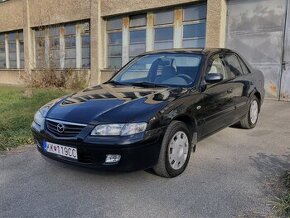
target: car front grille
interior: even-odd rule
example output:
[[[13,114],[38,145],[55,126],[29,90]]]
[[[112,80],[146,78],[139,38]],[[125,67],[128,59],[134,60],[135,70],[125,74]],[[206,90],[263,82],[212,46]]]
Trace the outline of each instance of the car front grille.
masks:
[[[46,119],[46,127],[49,132],[58,137],[68,137],[72,138],[77,136],[82,130],[86,125],[82,124],[73,123],[55,120],[50,119]]]

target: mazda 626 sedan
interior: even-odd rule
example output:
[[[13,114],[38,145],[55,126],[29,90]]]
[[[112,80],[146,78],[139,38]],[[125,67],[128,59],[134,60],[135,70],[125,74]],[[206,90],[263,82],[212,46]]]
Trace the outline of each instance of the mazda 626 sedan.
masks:
[[[167,50],[145,53],[136,57],[121,69],[106,83],[88,88],[82,91],[53,101],[40,108],[35,115],[32,128],[38,150],[44,155],[50,158],[71,164],[99,169],[128,171],[152,168],[158,175],[166,177],[175,177],[184,171],[189,161],[191,152],[195,150],[197,142],[214,133],[226,127],[239,123],[242,128],[255,128],[264,96],[264,79],[261,72],[253,69],[242,57],[229,49],[191,49],[189,50]]]

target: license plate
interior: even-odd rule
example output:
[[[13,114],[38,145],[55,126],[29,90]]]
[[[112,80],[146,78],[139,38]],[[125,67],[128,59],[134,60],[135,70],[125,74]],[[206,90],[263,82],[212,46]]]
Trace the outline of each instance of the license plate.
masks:
[[[53,143],[44,141],[44,149],[46,152],[55,154],[70,158],[75,159],[77,159],[77,149],[72,147],[65,146]]]

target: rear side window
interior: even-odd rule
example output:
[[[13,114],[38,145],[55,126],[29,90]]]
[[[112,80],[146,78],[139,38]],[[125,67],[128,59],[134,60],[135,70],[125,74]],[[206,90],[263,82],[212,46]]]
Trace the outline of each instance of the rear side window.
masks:
[[[228,75],[232,78],[234,78],[238,76],[243,75],[243,71],[241,67],[240,63],[236,55],[232,54],[226,54],[224,59],[225,61],[226,66],[228,73]]]
[[[244,62],[241,58],[239,58],[242,69],[244,74],[249,74],[250,72],[248,68]]]

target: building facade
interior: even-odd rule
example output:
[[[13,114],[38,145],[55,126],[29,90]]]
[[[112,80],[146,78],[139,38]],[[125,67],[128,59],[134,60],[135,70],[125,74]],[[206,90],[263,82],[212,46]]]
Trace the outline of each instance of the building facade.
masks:
[[[46,69],[53,69],[57,71],[71,70],[77,72],[85,78],[89,78],[90,84],[102,83],[111,77],[114,71],[122,66],[135,56],[146,51],[171,48],[230,47],[241,53],[256,67],[265,71],[267,96],[271,98],[289,100],[290,90],[290,78],[286,69],[284,42],[288,40],[284,36],[289,31],[286,27],[288,0],[145,0],[61,0],[0,0],[0,83],[15,84],[22,84],[21,75],[25,73],[41,72]],[[264,62],[265,52],[275,52],[271,55],[265,55],[269,58]],[[260,39],[266,44],[270,42],[270,47],[265,48]],[[274,48],[278,43],[280,47]],[[252,26],[253,22],[258,24]]]

